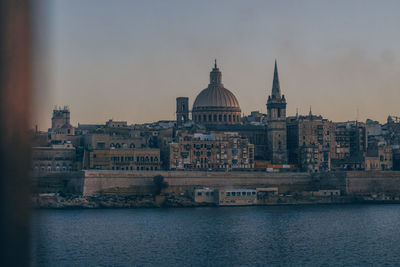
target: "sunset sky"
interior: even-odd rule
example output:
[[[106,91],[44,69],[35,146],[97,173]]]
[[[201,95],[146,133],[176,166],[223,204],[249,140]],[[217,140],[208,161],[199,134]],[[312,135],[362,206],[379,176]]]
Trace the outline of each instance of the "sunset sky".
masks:
[[[198,93],[208,85],[210,72],[215,57],[220,68],[224,85],[235,94],[245,115],[255,110],[266,112],[266,101],[272,85],[274,59],[278,61],[281,89],[287,100],[288,115],[294,115],[297,107],[300,114],[307,114],[311,105],[314,114],[319,114],[333,121],[343,121],[356,119],[363,120],[369,118],[384,122],[389,114],[400,116],[400,1],[234,1],[230,0],[210,1],[183,1],[161,0],[157,1],[61,0],[43,0],[37,13],[34,32],[37,39],[35,51],[36,95],[36,111],[32,121],[45,131],[50,125],[51,113],[54,105],[70,106],[72,124],[83,123],[103,123],[109,119],[125,120],[129,123],[139,123],[175,119],[175,97],[188,96],[191,106]]]

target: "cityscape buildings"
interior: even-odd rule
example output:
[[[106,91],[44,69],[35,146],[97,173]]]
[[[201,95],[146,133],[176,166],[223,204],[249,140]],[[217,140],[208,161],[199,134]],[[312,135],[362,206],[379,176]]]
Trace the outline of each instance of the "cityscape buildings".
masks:
[[[51,127],[46,133],[35,130],[33,142],[33,172],[69,172],[85,169],[124,171],[187,170],[226,171],[240,170],[324,172],[334,170],[400,170],[400,118],[390,115],[385,125],[368,119],[365,123],[360,121],[333,122],[321,116],[312,114],[311,107],[308,115],[286,116],[287,101],[280,86],[277,63],[275,60],[272,88],[266,100],[267,115],[254,110],[249,116],[243,115],[237,97],[222,84],[222,73],[215,62],[211,71],[209,85],[196,96],[191,111],[188,97],[180,96],[176,98],[176,120],[152,123],[128,125],[126,121],[109,120],[103,124],[78,124],[77,128],[70,124],[70,111],[68,107],[54,108]]]

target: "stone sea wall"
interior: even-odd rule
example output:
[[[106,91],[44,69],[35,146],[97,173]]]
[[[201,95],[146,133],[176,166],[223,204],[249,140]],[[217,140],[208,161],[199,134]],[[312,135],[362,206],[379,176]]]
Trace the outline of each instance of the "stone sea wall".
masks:
[[[86,170],[81,172],[44,174],[36,173],[33,180],[35,193],[56,193],[61,191],[86,196],[92,196],[100,193],[122,195],[145,195],[154,193],[153,177],[161,174],[169,185],[163,193],[184,193],[188,190],[205,187],[218,188],[246,188],[269,187],[279,187],[279,193],[311,191],[326,189],[340,189],[342,194],[350,195],[387,194],[400,194],[400,172],[392,171],[376,171],[334,172],[315,174],[290,172],[284,173],[249,172],[212,172],[190,171],[141,171],[143,172]]]
[[[84,178],[83,195],[87,196],[95,194],[99,192],[107,193],[107,192],[120,190],[126,194],[130,191],[135,192],[139,189],[143,190],[147,187],[150,191],[153,184],[153,177],[156,175],[162,175],[169,186],[165,191],[167,193],[175,192],[176,193],[183,193],[190,189],[202,187],[225,188],[244,188],[267,187],[278,186],[282,192],[293,190],[298,190],[302,191],[310,188],[311,176],[306,173],[275,173],[253,172],[205,172],[195,171],[191,172],[187,171],[155,171],[137,172],[115,171],[100,171],[88,170],[84,172]]]
[[[354,195],[377,194],[400,194],[400,171],[361,171],[357,172],[346,172],[346,193],[349,195]]]

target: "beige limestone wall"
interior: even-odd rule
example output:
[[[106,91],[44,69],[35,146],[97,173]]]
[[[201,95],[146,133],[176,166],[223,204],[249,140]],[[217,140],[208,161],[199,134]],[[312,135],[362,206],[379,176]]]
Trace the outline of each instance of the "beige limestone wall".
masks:
[[[199,187],[228,188],[251,188],[262,187],[279,186],[280,190],[286,191],[296,189],[306,190],[311,180],[310,174],[304,173],[273,173],[251,172],[205,172],[195,171],[191,172],[183,171],[149,171],[141,172],[119,171],[109,171],[87,170],[85,174],[83,193],[85,195],[93,195],[99,192],[110,190],[115,191],[116,188],[119,188],[125,192],[130,188],[137,186],[151,186],[153,183],[153,177],[159,174],[164,176],[165,180],[169,185],[165,192],[184,192],[188,189]]]
[[[348,195],[360,195],[381,193],[394,194],[400,194],[400,172],[392,171],[359,171],[355,172],[346,172],[346,191]]]

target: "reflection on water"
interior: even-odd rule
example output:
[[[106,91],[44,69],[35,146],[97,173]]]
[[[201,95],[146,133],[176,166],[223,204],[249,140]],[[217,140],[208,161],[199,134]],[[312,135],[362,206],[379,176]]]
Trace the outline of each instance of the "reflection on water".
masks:
[[[234,207],[212,208],[92,210],[42,210],[35,214],[33,226],[33,248],[32,263],[39,266],[90,266],[177,265],[181,266],[192,265],[363,265],[400,265],[400,205],[319,205],[313,206]]]

